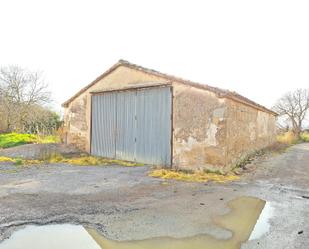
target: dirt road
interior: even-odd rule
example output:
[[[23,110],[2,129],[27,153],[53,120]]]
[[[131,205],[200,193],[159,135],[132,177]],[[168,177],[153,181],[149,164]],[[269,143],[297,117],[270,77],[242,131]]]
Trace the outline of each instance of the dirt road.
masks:
[[[213,224],[211,217],[228,213],[227,202],[238,197],[247,196],[257,197],[267,201],[275,209],[269,221],[270,230],[260,238],[243,243],[242,248],[300,248],[307,249],[309,244],[309,198],[309,160],[309,143],[292,146],[286,153],[260,160],[249,167],[249,173],[244,174],[240,180],[230,183],[221,184],[217,183],[192,183],[172,181],[162,184],[164,180],[147,177],[148,167],[137,167],[103,166],[85,167],[62,165],[51,165],[26,168],[22,168],[2,163],[0,167],[0,240],[6,238],[15,230],[27,224],[39,224],[62,223],[80,224],[95,228],[102,232],[107,238],[115,240],[137,240],[154,237],[169,236],[178,238],[207,233],[221,239],[230,237],[231,233]]]

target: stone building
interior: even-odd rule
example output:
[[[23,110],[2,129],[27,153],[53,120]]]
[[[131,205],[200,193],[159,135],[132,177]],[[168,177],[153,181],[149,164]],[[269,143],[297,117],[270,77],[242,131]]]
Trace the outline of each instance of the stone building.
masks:
[[[196,83],[148,69],[121,60],[63,104],[65,112],[64,118],[66,133],[66,142],[94,155],[144,163],[162,165],[173,168],[190,169],[228,170],[247,154],[270,145],[275,141],[275,129],[276,113],[234,92]]]

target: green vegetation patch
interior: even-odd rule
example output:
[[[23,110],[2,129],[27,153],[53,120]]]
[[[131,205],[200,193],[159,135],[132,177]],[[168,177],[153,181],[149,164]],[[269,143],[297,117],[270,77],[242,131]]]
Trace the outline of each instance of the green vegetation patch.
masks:
[[[47,136],[44,136],[32,134],[9,133],[8,133],[4,134],[0,134],[0,148],[8,148],[16,146],[25,144],[38,143],[55,143],[59,142],[59,138],[56,136],[51,135]]]
[[[24,144],[34,143],[36,139],[35,135],[29,134],[28,134],[8,133],[6,134],[0,134],[0,148],[7,148],[16,146]]]
[[[301,139],[305,142],[309,142],[309,132],[304,132],[303,134],[302,132]]]

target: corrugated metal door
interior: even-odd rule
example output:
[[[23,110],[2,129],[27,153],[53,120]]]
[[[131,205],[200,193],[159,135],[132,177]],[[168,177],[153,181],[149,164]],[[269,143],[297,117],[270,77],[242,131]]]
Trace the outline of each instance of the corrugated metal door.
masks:
[[[170,165],[171,161],[171,110],[172,100],[170,87],[161,87],[157,88],[150,88],[131,91],[126,91],[107,93],[99,95],[94,95],[92,101],[92,154],[126,160],[151,164]],[[108,123],[106,119],[112,119]],[[110,126],[113,124],[114,128]]]
[[[136,121],[136,91],[127,91],[123,92],[117,92],[117,107],[116,111],[117,121],[116,131],[117,129],[116,144],[116,158],[122,160],[135,161],[135,157]]]
[[[91,145],[91,154],[99,156],[111,158],[115,158],[116,154],[116,140],[115,142],[116,134],[116,104],[117,96],[115,92],[111,92],[100,95],[96,95],[92,96],[92,127],[91,134],[92,132]]]
[[[136,160],[147,163],[152,164],[170,165],[171,159],[171,92],[170,88],[165,87],[163,88],[156,88],[139,90],[137,91],[136,106],[137,125],[136,144]]]

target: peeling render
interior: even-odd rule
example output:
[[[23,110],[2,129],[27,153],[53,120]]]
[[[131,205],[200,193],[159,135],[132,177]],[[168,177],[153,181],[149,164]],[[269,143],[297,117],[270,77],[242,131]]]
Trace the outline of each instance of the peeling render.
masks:
[[[205,143],[211,146],[217,146],[217,142],[216,137],[218,128],[216,124],[212,123],[209,126],[208,130],[207,131],[207,136],[205,140]]]
[[[220,99],[214,94],[210,92],[174,83],[174,127],[175,127],[173,143],[174,147],[173,159],[173,163],[177,168],[190,169],[200,169],[219,167],[224,167],[225,147],[225,102]]]

